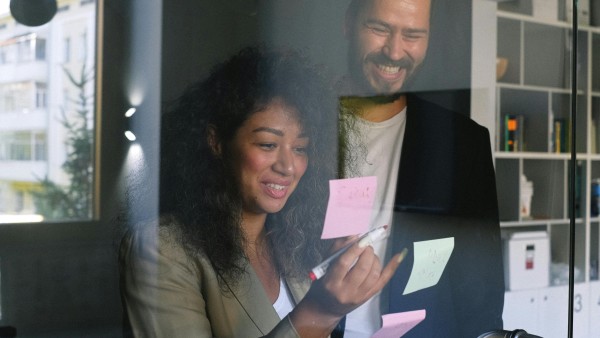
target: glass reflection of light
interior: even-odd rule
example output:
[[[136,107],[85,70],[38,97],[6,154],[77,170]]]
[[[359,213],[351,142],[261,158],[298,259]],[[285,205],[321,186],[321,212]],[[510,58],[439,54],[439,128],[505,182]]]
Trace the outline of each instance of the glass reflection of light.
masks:
[[[137,88],[132,88],[128,91],[129,93],[128,97],[130,105],[136,107],[140,105],[141,105],[144,96],[143,89],[139,87],[135,87]],[[130,87],[134,87],[136,86],[132,86]]]
[[[44,219],[42,215],[33,214],[29,215],[17,215],[3,214],[5,215],[0,215],[0,224],[4,224],[25,223],[38,223],[43,221]]]
[[[140,144],[135,143],[130,146],[127,153],[125,169],[128,177],[132,175],[136,176],[136,172],[137,173],[144,169],[145,163],[143,149]]]
[[[136,139],[136,137],[134,133],[128,130],[127,129],[124,133],[124,134],[129,141],[135,141]]]

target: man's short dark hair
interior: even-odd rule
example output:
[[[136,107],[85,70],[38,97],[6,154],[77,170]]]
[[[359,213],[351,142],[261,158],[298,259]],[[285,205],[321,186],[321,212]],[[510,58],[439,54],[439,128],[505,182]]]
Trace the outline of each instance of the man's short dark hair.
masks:
[[[364,5],[367,0],[352,0],[348,6],[346,16],[347,14],[347,20],[349,20],[349,22],[353,22],[357,20],[358,14]],[[433,10],[436,0],[430,0],[430,17],[433,13]]]

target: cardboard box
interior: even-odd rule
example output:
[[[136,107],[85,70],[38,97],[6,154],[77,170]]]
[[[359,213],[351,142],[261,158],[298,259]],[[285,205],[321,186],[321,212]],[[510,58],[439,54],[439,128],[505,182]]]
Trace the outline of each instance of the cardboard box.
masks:
[[[503,245],[505,286],[507,290],[517,290],[546,287],[549,286],[550,249],[548,235],[546,231],[534,231],[530,232],[516,232],[512,234],[508,238],[504,239]]]

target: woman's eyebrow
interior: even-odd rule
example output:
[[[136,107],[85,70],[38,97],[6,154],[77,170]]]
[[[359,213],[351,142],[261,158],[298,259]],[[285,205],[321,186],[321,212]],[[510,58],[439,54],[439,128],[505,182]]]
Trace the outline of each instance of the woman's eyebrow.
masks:
[[[284,132],[281,130],[273,128],[267,127],[259,127],[251,131],[254,133],[263,132],[273,133],[272,134],[279,136],[284,136]],[[307,138],[309,137],[306,132],[302,132],[302,133],[298,135],[298,138]]]
[[[284,136],[284,132],[278,129],[267,127],[258,127],[251,132],[255,133],[262,132],[266,132],[274,134],[278,136]]]

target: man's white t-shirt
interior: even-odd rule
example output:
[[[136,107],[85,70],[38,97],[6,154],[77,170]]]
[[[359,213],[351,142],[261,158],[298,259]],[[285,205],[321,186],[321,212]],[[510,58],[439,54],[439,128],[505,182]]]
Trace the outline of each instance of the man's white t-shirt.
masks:
[[[370,230],[386,224],[391,230],[393,211],[393,206],[396,189],[400,158],[406,123],[406,108],[388,120],[381,122],[374,122],[358,119],[355,132],[349,138],[349,150],[359,149],[352,159],[354,163],[347,165],[353,167],[356,172],[349,174],[355,176],[377,176],[377,192],[370,224]],[[344,338],[350,338],[369,337],[381,327],[380,292],[368,301],[347,315],[345,327]],[[379,257],[384,267],[386,257],[389,238],[388,239],[377,242],[373,244],[374,251]]]

